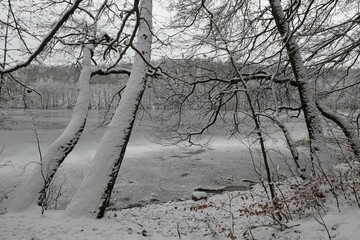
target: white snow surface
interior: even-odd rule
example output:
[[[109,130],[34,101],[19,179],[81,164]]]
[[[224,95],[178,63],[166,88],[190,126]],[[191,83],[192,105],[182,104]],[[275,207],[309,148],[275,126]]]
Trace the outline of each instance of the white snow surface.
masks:
[[[192,198],[194,200],[198,200],[207,198],[207,193],[205,192],[199,191],[195,191],[194,193],[193,191]]]
[[[289,227],[283,231],[277,230],[278,226],[269,227],[265,226],[268,222],[269,217],[259,216],[242,216],[239,209],[263,200],[262,186],[255,186],[252,191],[227,193],[213,196],[207,199],[195,202],[191,200],[149,205],[139,208],[124,209],[119,211],[109,211],[103,219],[97,220],[85,217],[79,218],[72,218],[65,215],[64,211],[46,211],[44,215],[40,214],[40,209],[32,209],[22,213],[10,213],[0,216],[0,240],[33,239],[40,240],[45,239],[92,240],[105,239],[110,240],[155,239],[159,240],[166,239],[229,239],[230,230],[233,224],[234,233],[237,239],[251,239],[248,234],[250,228],[254,227],[251,231],[253,239],[328,239],[328,235],[324,227],[316,221],[312,212],[301,219],[297,218],[284,224]],[[360,210],[356,206],[346,205],[341,207],[341,212],[339,212],[333,199],[329,196],[325,205],[327,213],[322,217],[330,234],[333,239],[349,240],[358,239],[360,232]],[[285,184],[284,189],[290,187]]]

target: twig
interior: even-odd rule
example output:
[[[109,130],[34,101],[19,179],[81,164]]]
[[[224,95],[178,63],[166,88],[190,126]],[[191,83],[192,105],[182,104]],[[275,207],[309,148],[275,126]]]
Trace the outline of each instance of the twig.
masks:
[[[179,239],[181,239],[181,235],[179,227],[179,223],[177,223],[177,232]]]

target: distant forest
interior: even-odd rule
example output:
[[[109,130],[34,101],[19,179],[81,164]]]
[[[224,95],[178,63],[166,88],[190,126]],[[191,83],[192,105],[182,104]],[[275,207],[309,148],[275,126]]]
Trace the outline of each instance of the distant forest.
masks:
[[[175,109],[180,107],[184,109],[199,109],[204,107],[204,102],[209,100],[202,97],[208,89],[214,89],[224,79],[228,81],[235,75],[227,64],[223,62],[215,62],[201,59],[193,60],[172,60],[162,61],[161,67],[164,75],[149,79],[146,91],[142,101],[142,108],[148,109]],[[36,66],[32,65],[17,72],[8,79],[2,90],[6,97],[6,107],[17,108],[66,109],[72,109],[75,103],[77,95],[77,83],[80,71],[79,66]],[[94,75],[91,80],[91,109],[103,109],[116,106],[120,98],[120,90],[125,86],[128,76],[124,74],[114,74],[105,76]],[[332,96],[332,101],[328,103],[332,107],[350,109],[359,105],[358,95],[360,91],[359,86],[355,86]],[[312,80],[313,87],[322,92],[341,81],[345,81],[344,76],[345,70],[333,70],[325,71]],[[274,91],[270,86],[266,78],[260,80],[254,77],[249,79],[249,85],[254,87],[254,94],[258,94],[265,107]],[[299,102],[296,88],[288,84],[280,92],[286,92],[286,96],[279,98],[291,105]],[[244,72],[250,75],[256,73],[272,72],[266,67],[251,68],[247,67]],[[360,70],[351,70],[345,77],[353,80],[359,76]],[[242,101],[238,99],[235,104],[232,100],[227,103],[228,109],[233,109],[236,103],[238,108]],[[282,78],[291,78],[291,74],[283,73]],[[20,82],[30,88],[24,88],[18,84]],[[196,84],[196,92],[192,94],[193,88]],[[219,81],[208,81],[212,78]],[[123,67],[131,69],[131,65]],[[246,111],[246,103],[242,110]],[[336,76],[342,76],[340,80]]]
[[[32,66],[22,69],[12,76],[14,79],[9,79],[5,90],[7,97],[8,107],[18,108],[22,107],[49,109],[72,109],[76,101],[78,89],[77,90],[77,85],[80,69],[76,66]],[[104,76],[94,75],[91,80],[91,109],[101,109],[109,106],[110,102],[125,83],[127,79],[127,75],[112,75]],[[32,90],[22,88],[16,81],[20,82],[32,89]]]

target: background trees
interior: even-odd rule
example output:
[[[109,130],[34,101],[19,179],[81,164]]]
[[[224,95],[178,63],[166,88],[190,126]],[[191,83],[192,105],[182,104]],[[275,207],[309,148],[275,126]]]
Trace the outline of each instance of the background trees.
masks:
[[[138,108],[146,87],[159,94],[153,98],[157,101],[149,104],[164,119],[172,123],[167,130],[173,133],[170,138],[176,142],[187,141],[190,145],[197,144],[203,135],[223,130],[230,136],[245,135],[250,146],[260,147],[261,179],[267,179],[270,199],[276,199],[273,181],[276,167],[271,161],[272,157],[268,143],[274,126],[283,133],[297,172],[303,178],[309,177],[309,169],[313,175],[322,174],[332,169],[333,151],[328,149],[328,139],[333,136],[323,129],[328,129],[321,115],[333,121],[343,132],[355,157],[359,156],[359,141],[354,126],[358,124],[360,114],[357,101],[345,110],[340,108],[350,99],[357,100],[348,94],[358,94],[359,21],[359,4],[355,1],[311,1],[304,3],[300,1],[256,1],[230,0],[222,2],[209,0],[195,1],[176,1],[169,4],[169,9],[175,12],[170,32],[152,31],[151,0],[125,2],[106,0],[101,2],[79,1],[55,3],[50,1],[43,6],[32,4],[26,5],[26,9],[8,3],[1,5],[8,14],[1,21],[4,41],[0,91],[1,95],[15,83],[19,88],[25,107],[29,98],[39,92],[37,86],[31,86],[28,80],[14,73],[34,62],[53,61],[62,54],[67,61],[74,63],[80,60],[76,55],[82,55],[81,70],[86,72],[86,80],[95,75],[106,75],[120,73],[131,75],[124,90],[124,77],[116,90],[122,98],[98,150],[92,167],[67,210],[69,215],[88,215],[102,217],[110,199],[112,189],[122,162]],[[294,117],[304,119],[309,138],[308,152],[310,160],[300,156],[285,122]],[[150,61],[151,46],[170,51],[173,58],[159,60],[160,67],[156,69]],[[33,31],[41,22],[36,14],[49,14],[57,11],[48,18],[55,26],[46,26],[40,31]],[[30,11],[35,14],[37,20],[31,24],[18,17],[23,12],[27,17]],[[11,36],[23,46],[14,54],[9,46]],[[131,72],[123,64],[128,53],[130,58],[135,54]],[[154,75],[154,69],[163,71],[159,78],[148,82],[146,76]],[[109,97],[99,97],[98,102],[109,102]],[[18,61],[16,54],[24,55],[25,61]],[[157,41],[156,45],[151,45],[151,35]],[[83,116],[80,122],[84,123],[87,116]],[[80,132],[71,130],[75,134]]]

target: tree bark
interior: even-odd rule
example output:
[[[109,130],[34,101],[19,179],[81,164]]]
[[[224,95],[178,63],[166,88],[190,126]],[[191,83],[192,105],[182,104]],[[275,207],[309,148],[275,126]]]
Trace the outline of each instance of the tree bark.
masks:
[[[334,122],[340,127],[347,139],[353,152],[356,157],[356,158],[360,159],[360,142],[354,127],[349,121],[339,114],[338,114],[330,109],[323,103],[320,101],[316,101],[317,108],[319,109],[323,116],[329,119]]]
[[[90,101],[90,93],[89,82],[91,78],[92,71],[91,60],[91,51],[93,51],[93,44],[84,45],[82,67],[78,85],[79,93],[76,104],[74,108],[71,120],[63,132],[47,149],[40,162],[32,171],[31,176],[27,183],[22,188],[12,203],[8,210],[12,212],[17,212],[22,211],[31,206],[37,204],[43,207],[46,207],[46,195],[51,182],[56,172],[68,154],[72,151],[79,139],[84,129],[88,112]]]
[[[304,65],[299,47],[294,37],[294,35],[290,30],[289,23],[285,16],[280,0],[269,0],[271,8],[272,14],[275,20],[277,28],[282,38],[285,45],[293,73],[298,84],[298,88],[303,111],[308,131],[310,143],[310,152],[311,162],[314,167],[316,162],[321,169],[323,164],[328,165],[326,162],[321,162],[329,158],[329,152],[324,140],[324,136],[320,117],[315,104],[314,94],[310,86],[307,71]],[[331,166],[326,166],[331,170]],[[315,170],[313,166],[313,173]]]
[[[102,218],[109,203],[111,195],[126,149],[131,133],[141,99],[145,88],[146,80],[146,71],[147,65],[144,59],[149,62],[151,47],[152,9],[152,0],[142,0],[140,4],[141,19],[138,33],[137,34],[137,42],[136,47],[138,51],[135,56],[133,67],[121,100],[109,125],[106,130],[99,147],[91,164],[90,170],[85,176],[78,190],[66,210],[67,215],[76,217],[81,216],[89,216],[98,218]]]

